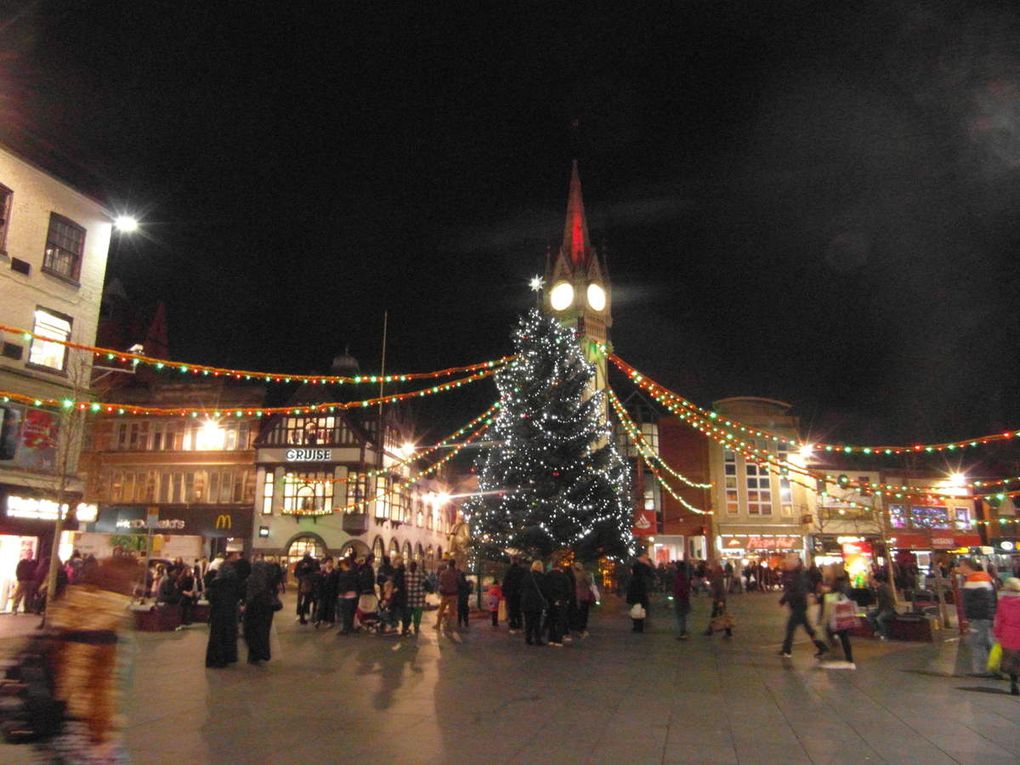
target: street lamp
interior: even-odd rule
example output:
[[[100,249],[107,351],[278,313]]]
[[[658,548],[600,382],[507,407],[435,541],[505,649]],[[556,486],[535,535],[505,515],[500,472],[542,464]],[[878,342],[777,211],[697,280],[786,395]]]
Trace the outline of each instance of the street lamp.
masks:
[[[130,215],[123,214],[117,216],[114,221],[114,228],[121,233],[133,233],[137,231],[139,227],[139,223],[138,219]]]

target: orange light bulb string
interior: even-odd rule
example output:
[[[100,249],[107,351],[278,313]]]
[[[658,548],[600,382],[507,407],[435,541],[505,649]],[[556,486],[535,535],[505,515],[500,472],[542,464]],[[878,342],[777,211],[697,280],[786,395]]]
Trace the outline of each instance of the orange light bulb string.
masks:
[[[634,431],[624,423],[624,430],[637,450],[647,468],[654,476],[662,488],[676,501],[686,509],[696,514],[705,515],[711,515],[712,511],[706,511],[694,506],[680,496],[662,475],[660,470],[653,463],[646,452],[647,444],[635,437]],[[616,396],[611,389],[607,389],[614,407],[622,422],[629,420]]]
[[[38,339],[44,342],[58,344],[67,348],[88,352],[98,357],[104,357],[108,360],[134,364],[144,364],[162,371],[176,371],[190,374],[277,383],[297,382],[319,384],[362,384],[395,383],[424,379],[435,379],[502,365],[513,357],[507,356],[498,359],[433,371],[383,375],[315,375],[258,371],[226,368],[171,360],[48,337],[44,335],[0,323],[0,332],[7,332],[19,335],[27,339]]]
[[[492,368],[426,388],[350,402],[332,402],[295,406],[263,407],[150,407],[124,403],[63,400],[48,398],[36,398],[8,391],[0,391],[0,398],[19,402],[38,407],[65,409],[74,408],[85,412],[125,415],[154,416],[204,416],[215,418],[230,416],[242,417],[246,415],[259,417],[276,414],[319,414],[400,402],[446,392],[489,377],[498,370]]]
[[[367,471],[364,475],[371,477],[382,474],[387,474],[408,464],[422,459],[440,449],[450,446],[455,440],[482,423],[490,424],[492,416],[500,406],[500,402],[497,401],[484,412],[437,443],[402,459],[394,462],[384,469],[374,469]],[[348,476],[325,479],[300,480],[301,485],[334,484],[348,483],[350,479]],[[284,481],[288,480],[286,475],[279,480]]]
[[[663,396],[693,413],[714,421],[722,420],[723,425],[732,427],[735,431],[766,438],[798,448],[808,446],[817,451],[870,456],[881,456],[943,452],[1020,439],[1020,429],[1010,429],[973,438],[926,444],[898,445],[869,445],[865,446],[820,442],[807,442],[781,435],[767,430],[751,427],[703,408],[670,390],[644,375],[615,354],[608,354],[609,360],[635,383],[648,392],[660,391]]]

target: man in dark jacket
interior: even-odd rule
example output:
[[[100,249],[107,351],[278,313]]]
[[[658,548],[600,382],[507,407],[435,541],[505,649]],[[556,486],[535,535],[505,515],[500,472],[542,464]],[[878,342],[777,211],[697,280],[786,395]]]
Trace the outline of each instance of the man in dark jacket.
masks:
[[[996,609],[996,593],[992,577],[983,570],[978,562],[971,558],[963,558],[959,564],[959,573],[965,578],[961,590],[964,613],[970,625],[969,644],[971,649],[972,673],[978,675],[988,674],[987,666],[988,654],[992,644],[991,631]]]
[[[807,620],[808,597],[810,586],[809,579],[799,558],[790,555],[785,564],[786,572],[784,593],[779,602],[780,606],[787,605],[790,610],[784,641],[779,654],[785,658],[791,657],[794,632],[798,626],[802,626],[814,643],[819,657],[828,651],[828,646],[816,637],[816,633]]]
[[[23,609],[26,614],[33,609],[35,599],[36,589],[34,578],[35,571],[39,563],[29,554],[16,565],[15,575],[17,582],[17,588],[14,595],[13,606],[13,613],[17,614],[20,601],[24,601]]]
[[[508,611],[509,633],[514,634],[519,633],[522,627],[521,591],[522,581],[526,572],[520,564],[519,558],[513,557],[511,565],[504,576],[503,592],[506,599]]]
[[[544,594],[548,604],[546,619],[547,642],[549,646],[562,647],[564,634],[566,630],[570,599],[572,592],[571,580],[561,567],[553,566],[543,581],[544,589]]]

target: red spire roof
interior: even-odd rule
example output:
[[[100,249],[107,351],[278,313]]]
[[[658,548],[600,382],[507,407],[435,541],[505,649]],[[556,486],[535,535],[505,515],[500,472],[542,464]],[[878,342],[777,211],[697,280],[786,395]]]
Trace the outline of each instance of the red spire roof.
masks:
[[[590,242],[582,195],[581,184],[579,176],[577,159],[573,161],[562,250],[574,266],[586,267],[589,259]]]

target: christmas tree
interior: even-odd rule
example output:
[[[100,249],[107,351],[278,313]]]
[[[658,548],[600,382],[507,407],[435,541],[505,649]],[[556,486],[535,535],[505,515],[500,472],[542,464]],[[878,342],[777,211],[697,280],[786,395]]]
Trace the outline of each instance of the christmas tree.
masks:
[[[603,392],[590,392],[595,370],[584,357],[575,335],[554,319],[533,310],[521,319],[513,335],[516,357],[495,376],[502,406],[489,434],[494,445],[476,461],[481,494],[468,505],[473,541],[485,557],[502,558],[514,550],[533,556],[546,556],[554,551],[570,547],[582,561],[604,556],[621,557],[632,553],[630,479],[628,466],[618,453],[603,414]]]

